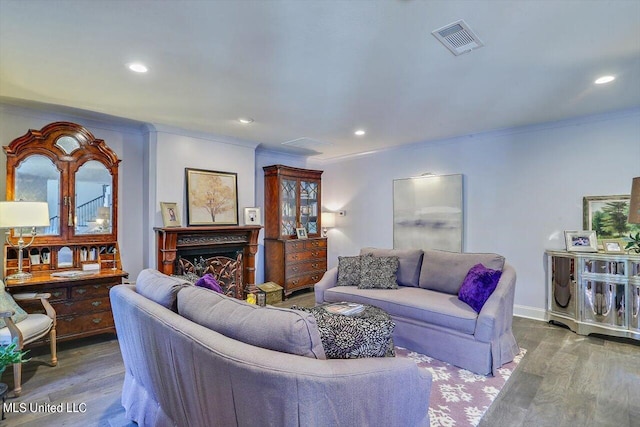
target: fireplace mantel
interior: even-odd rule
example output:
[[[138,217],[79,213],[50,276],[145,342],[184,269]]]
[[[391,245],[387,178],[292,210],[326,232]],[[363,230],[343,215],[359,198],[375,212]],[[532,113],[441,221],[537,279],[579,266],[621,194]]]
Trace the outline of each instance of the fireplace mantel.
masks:
[[[157,270],[169,275],[173,274],[176,258],[180,251],[202,248],[222,249],[243,247],[243,277],[245,285],[255,284],[255,257],[258,247],[258,236],[262,226],[199,226],[197,227],[154,227],[156,233],[157,255]]]

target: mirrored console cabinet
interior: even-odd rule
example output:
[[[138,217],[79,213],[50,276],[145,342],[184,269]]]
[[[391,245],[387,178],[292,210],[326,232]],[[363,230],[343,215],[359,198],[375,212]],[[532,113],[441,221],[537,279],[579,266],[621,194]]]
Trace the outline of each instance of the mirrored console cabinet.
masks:
[[[7,200],[47,202],[49,210],[49,227],[38,227],[34,242],[23,250],[22,271],[32,274],[29,278],[12,279],[7,277],[18,271],[17,231],[12,229],[9,238],[13,245],[4,244],[3,276],[9,293],[32,293],[47,292],[51,294],[50,302],[57,312],[57,335],[60,340],[76,338],[107,332],[115,332],[108,293],[110,288],[120,283],[128,275],[122,268],[117,236],[118,188],[118,168],[120,160],[104,141],[96,138],[82,126],[67,122],[54,122],[39,130],[32,130],[3,147],[7,157],[7,175],[6,184]],[[31,304],[20,303],[28,311],[42,311],[42,304]],[[24,229],[26,242],[30,240],[29,230]]]
[[[640,340],[640,255],[634,254],[583,253],[559,251],[546,251],[545,262],[547,286],[547,320],[563,324],[578,334],[587,335],[593,333],[631,338]]]

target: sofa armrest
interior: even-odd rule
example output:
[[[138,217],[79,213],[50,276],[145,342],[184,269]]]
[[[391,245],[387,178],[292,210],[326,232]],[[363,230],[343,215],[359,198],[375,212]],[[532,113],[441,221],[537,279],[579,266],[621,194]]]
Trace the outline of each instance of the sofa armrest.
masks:
[[[512,323],[516,276],[514,268],[508,264],[505,264],[500,280],[495,290],[486,302],[480,312],[477,320],[474,335],[476,339],[482,342],[489,342],[501,336],[504,331],[511,329]]]
[[[338,272],[338,268],[335,267],[327,271],[326,271],[321,280],[314,285],[314,289],[315,297],[316,304],[320,304],[324,302],[324,291],[337,285]]]

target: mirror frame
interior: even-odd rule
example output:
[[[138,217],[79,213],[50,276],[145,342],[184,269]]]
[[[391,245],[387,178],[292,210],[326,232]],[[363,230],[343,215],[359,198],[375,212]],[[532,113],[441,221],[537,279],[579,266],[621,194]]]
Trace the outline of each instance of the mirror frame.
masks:
[[[6,194],[7,200],[15,200],[15,182],[16,168],[26,159],[30,156],[38,154],[50,158],[60,172],[60,203],[61,229],[59,235],[45,235],[36,237],[36,241],[42,243],[55,243],[91,240],[97,242],[115,241],[117,237],[118,189],[118,169],[120,161],[115,153],[106,144],[103,140],[95,138],[92,133],[80,125],[68,122],[55,122],[45,126],[39,130],[30,129],[26,134],[14,140],[8,145],[3,147],[7,157],[6,174]],[[112,176],[112,226],[111,233],[99,234],[75,234],[75,229],[73,221],[75,208],[75,174],[82,165],[92,159],[103,164]],[[71,137],[78,141],[80,147],[69,153],[65,152],[56,142],[61,137]]]

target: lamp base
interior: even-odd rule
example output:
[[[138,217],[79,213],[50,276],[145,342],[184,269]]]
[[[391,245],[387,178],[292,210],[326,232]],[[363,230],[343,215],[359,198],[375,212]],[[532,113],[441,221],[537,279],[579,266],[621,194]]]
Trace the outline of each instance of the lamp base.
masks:
[[[30,273],[26,272],[20,272],[8,276],[4,279],[7,280],[12,280],[23,281],[29,279],[30,279],[34,276]]]

